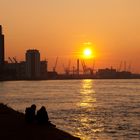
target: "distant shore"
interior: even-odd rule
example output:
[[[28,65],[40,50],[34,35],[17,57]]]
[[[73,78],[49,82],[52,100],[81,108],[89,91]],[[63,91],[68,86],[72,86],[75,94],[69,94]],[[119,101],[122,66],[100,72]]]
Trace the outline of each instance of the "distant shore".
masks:
[[[85,77],[87,78],[83,77],[85,78],[82,77],[78,78],[72,77],[68,78],[70,77],[66,78],[52,78],[48,79],[44,78],[40,78],[26,79],[0,79],[0,82],[9,81],[35,81],[50,80],[84,80],[88,79],[95,80],[131,80],[136,79],[137,80],[138,79],[139,81],[140,77],[126,78],[97,78]]]
[[[2,103],[0,103],[0,139],[5,140],[80,140],[80,138],[75,137],[66,132],[63,131],[56,128],[49,128],[46,126],[45,125],[41,126],[37,124],[27,124],[24,119],[24,114],[14,110],[11,108],[7,106]]]

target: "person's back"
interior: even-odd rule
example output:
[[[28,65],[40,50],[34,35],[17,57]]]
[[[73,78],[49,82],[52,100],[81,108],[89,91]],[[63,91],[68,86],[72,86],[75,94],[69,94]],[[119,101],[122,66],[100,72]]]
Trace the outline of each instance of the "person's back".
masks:
[[[48,114],[45,107],[43,105],[40,110],[37,111],[37,117],[36,118],[38,123],[41,124],[45,124],[49,122]]]
[[[26,108],[25,113],[25,120],[27,123],[31,123],[35,121],[35,115],[36,105],[33,104],[31,107]]]

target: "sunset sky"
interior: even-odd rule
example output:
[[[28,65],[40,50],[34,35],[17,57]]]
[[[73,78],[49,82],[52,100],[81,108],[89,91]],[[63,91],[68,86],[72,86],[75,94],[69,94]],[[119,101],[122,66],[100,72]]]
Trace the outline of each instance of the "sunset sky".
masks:
[[[51,70],[55,62],[56,57],[58,56],[58,65],[57,69],[61,72],[63,68],[63,64],[67,66],[69,59],[74,66],[77,58],[81,57],[82,52],[85,47],[85,44],[90,43],[90,47],[92,48],[96,63],[95,65],[97,69],[98,68],[112,67],[118,68],[121,61],[125,62],[132,65],[132,71],[140,73],[140,5],[140,0],[0,0],[0,23],[3,27],[3,33],[5,34],[5,38],[6,60],[9,56],[12,57],[16,57],[19,61],[25,59],[24,55],[26,50],[34,48],[40,50],[42,60],[46,58],[49,63],[49,69]]]

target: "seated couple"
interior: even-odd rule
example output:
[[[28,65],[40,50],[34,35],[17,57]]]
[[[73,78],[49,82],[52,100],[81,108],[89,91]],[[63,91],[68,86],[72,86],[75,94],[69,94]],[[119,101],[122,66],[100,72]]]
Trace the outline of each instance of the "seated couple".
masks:
[[[32,123],[37,122],[39,124],[45,124],[49,126],[55,127],[55,125],[50,122],[49,119],[48,114],[45,107],[43,106],[37,111],[37,115],[36,112],[36,105],[34,104],[32,105],[30,106],[32,107],[27,107],[25,111],[25,121],[28,123]]]

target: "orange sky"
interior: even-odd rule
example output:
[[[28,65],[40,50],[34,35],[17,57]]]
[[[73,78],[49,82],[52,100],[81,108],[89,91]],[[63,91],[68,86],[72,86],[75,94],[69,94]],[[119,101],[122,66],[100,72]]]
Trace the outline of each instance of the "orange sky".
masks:
[[[5,35],[6,53],[6,60],[10,56],[15,56],[19,60],[24,60],[24,54],[27,49],[35,48],[40,50],[41,55],[42,59],[48,58],[49,63],[49,68],[51,69],[57,56],[59,57],[58,66],[59,71],[63,69],[63,64],[67,65],[69,60],[72,60],[72,65],[76,64],[73,62],[78,58],[77,54],[81,51],[83,47],[83,43],[88,42],[92,42],[93,48],[96,54],[96,68],[106,67],[110,67],[112,66],[118,68],[121,61],[125,61],[132,64],[132,72],[140,72],[140,53],[140,0],[0,0],[0,23],[3,27],[3,31]]]

